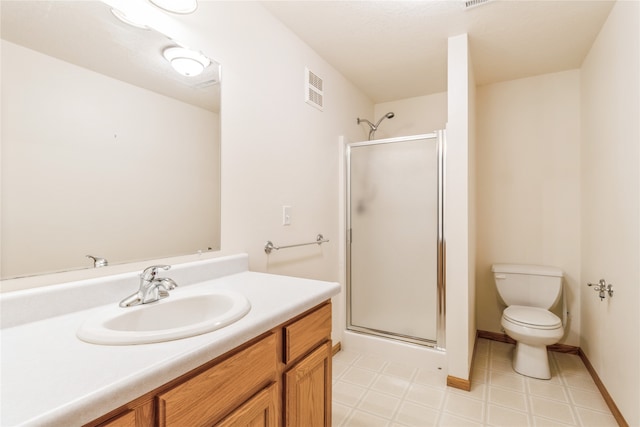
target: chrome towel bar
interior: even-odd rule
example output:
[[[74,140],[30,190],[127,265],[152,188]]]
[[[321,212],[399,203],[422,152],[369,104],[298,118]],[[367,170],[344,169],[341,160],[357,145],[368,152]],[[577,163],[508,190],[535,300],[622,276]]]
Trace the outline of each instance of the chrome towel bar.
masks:
[[[316,241],[312,242],[282,246],[275,246],[272,241],[267,241],[264,247],[265,254],[270,254],[273,250],[277,250],[295,247],[310,245],[315,244],[319,245],[329,242],[329,240],[324,238],[322,234],[317,234]]]

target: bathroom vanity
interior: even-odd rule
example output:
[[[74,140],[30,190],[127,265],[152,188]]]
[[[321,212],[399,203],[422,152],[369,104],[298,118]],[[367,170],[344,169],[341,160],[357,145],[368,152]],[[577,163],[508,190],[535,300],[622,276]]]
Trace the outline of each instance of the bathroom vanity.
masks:
[[[77,339],[76,332],[85,320],[111,304],[116,304],[136,287],[136,273],[0,295],[3,312],[2,347],[2,425],[176,426],[197,425],[330,425],[331,385],[331,299],[341,288],[335,283],[250,272],[245,254],[174,266],[168,274],[180,285],[173,293],[227,289],[242,293],[251,302],[251,310],[242,318],[222,329],[182,339],[141,345],[98,345]],[[50,305],[58,306],[66,302],[74,311],[54,314],[39,309]],[[78,301],[79,296],[91,296],[93,307],[80,307]],[[23,318],[25,310],[34,312],[35,318]]]
[[[90,426],[198,426],[209,425],[232,426],[237,425],[268,426],[288,425],[292,426],[331,425],[331,303],[326,302],[296,318],[227,353],[132,402],[88,424]]]

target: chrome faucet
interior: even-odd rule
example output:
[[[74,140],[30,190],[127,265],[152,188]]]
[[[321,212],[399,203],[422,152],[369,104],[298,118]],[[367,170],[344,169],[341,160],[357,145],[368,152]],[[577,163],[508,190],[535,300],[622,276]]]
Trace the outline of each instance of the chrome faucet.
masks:
[[[129,307],[154,302],[169,296],[169,290],[175,289],[178,285],[171,278],[162,278],[156,277],[159,269],[168,270],[172,267],[168,265],[155,265],[145,269],[140,276],[140,285],[138,291],[124,299],[119,303],[120,307]]]
[[[86,257],[92,259],[94,264],[94,268],[96,268],[108,266],[108,262],[107,259],[90,255],[86,255]]]

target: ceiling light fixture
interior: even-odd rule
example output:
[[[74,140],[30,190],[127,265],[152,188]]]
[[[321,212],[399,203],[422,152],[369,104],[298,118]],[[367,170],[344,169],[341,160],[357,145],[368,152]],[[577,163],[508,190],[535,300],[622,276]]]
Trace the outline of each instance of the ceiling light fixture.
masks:
[[[201,74],[207,66],[209,66],[211,62],[209,58],[202,54],[182,47],[170,47],[163,50],[163,55],[171,64],[174,69],[183,76],[192,77]]]
[[[150,28],[139,20],[138,19],[134,19],[129,16],[120,10],[113,8],[112,7],[111,11],[114,16],[121,21],[133,27],[145,30],[149,30]]]
[[[179,14],[188,14],[192,13],[197,9],[198,5],[197,0],[148,0],[153,4],[158,7],[166,11]]]

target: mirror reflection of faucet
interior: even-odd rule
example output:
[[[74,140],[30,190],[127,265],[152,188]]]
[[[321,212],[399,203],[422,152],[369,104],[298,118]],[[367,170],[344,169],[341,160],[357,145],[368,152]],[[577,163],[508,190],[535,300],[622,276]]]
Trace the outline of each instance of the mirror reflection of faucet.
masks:
[[[125,298],[119,303],[120,307],[130,307],[154,302],[169,296],[169,291],[175,289],[178,285],[170,278],[166,278],[156,277],[158,273],[158,269],[168,270],[172,267],[168,265],[155,265],[147,268],[141,273],[139,290],[133,294]]]
[[[609,297],[613,297],[613,285],[611,284],[607,284],[605,279],[600,279],[598,283],[599,284],[588,283],[588,286],[591,287],[593,286],[594,291],[597,291],[599,294],[599,298],[600,298],[602,302],[606,297],[605,292],[608,293]]]
[[[107,259],[99,257],[95,257],[91,255],[86,255],[87,258],[89,258],[93,260],[94,268],[103,267],[108,266],[108,263]]]

